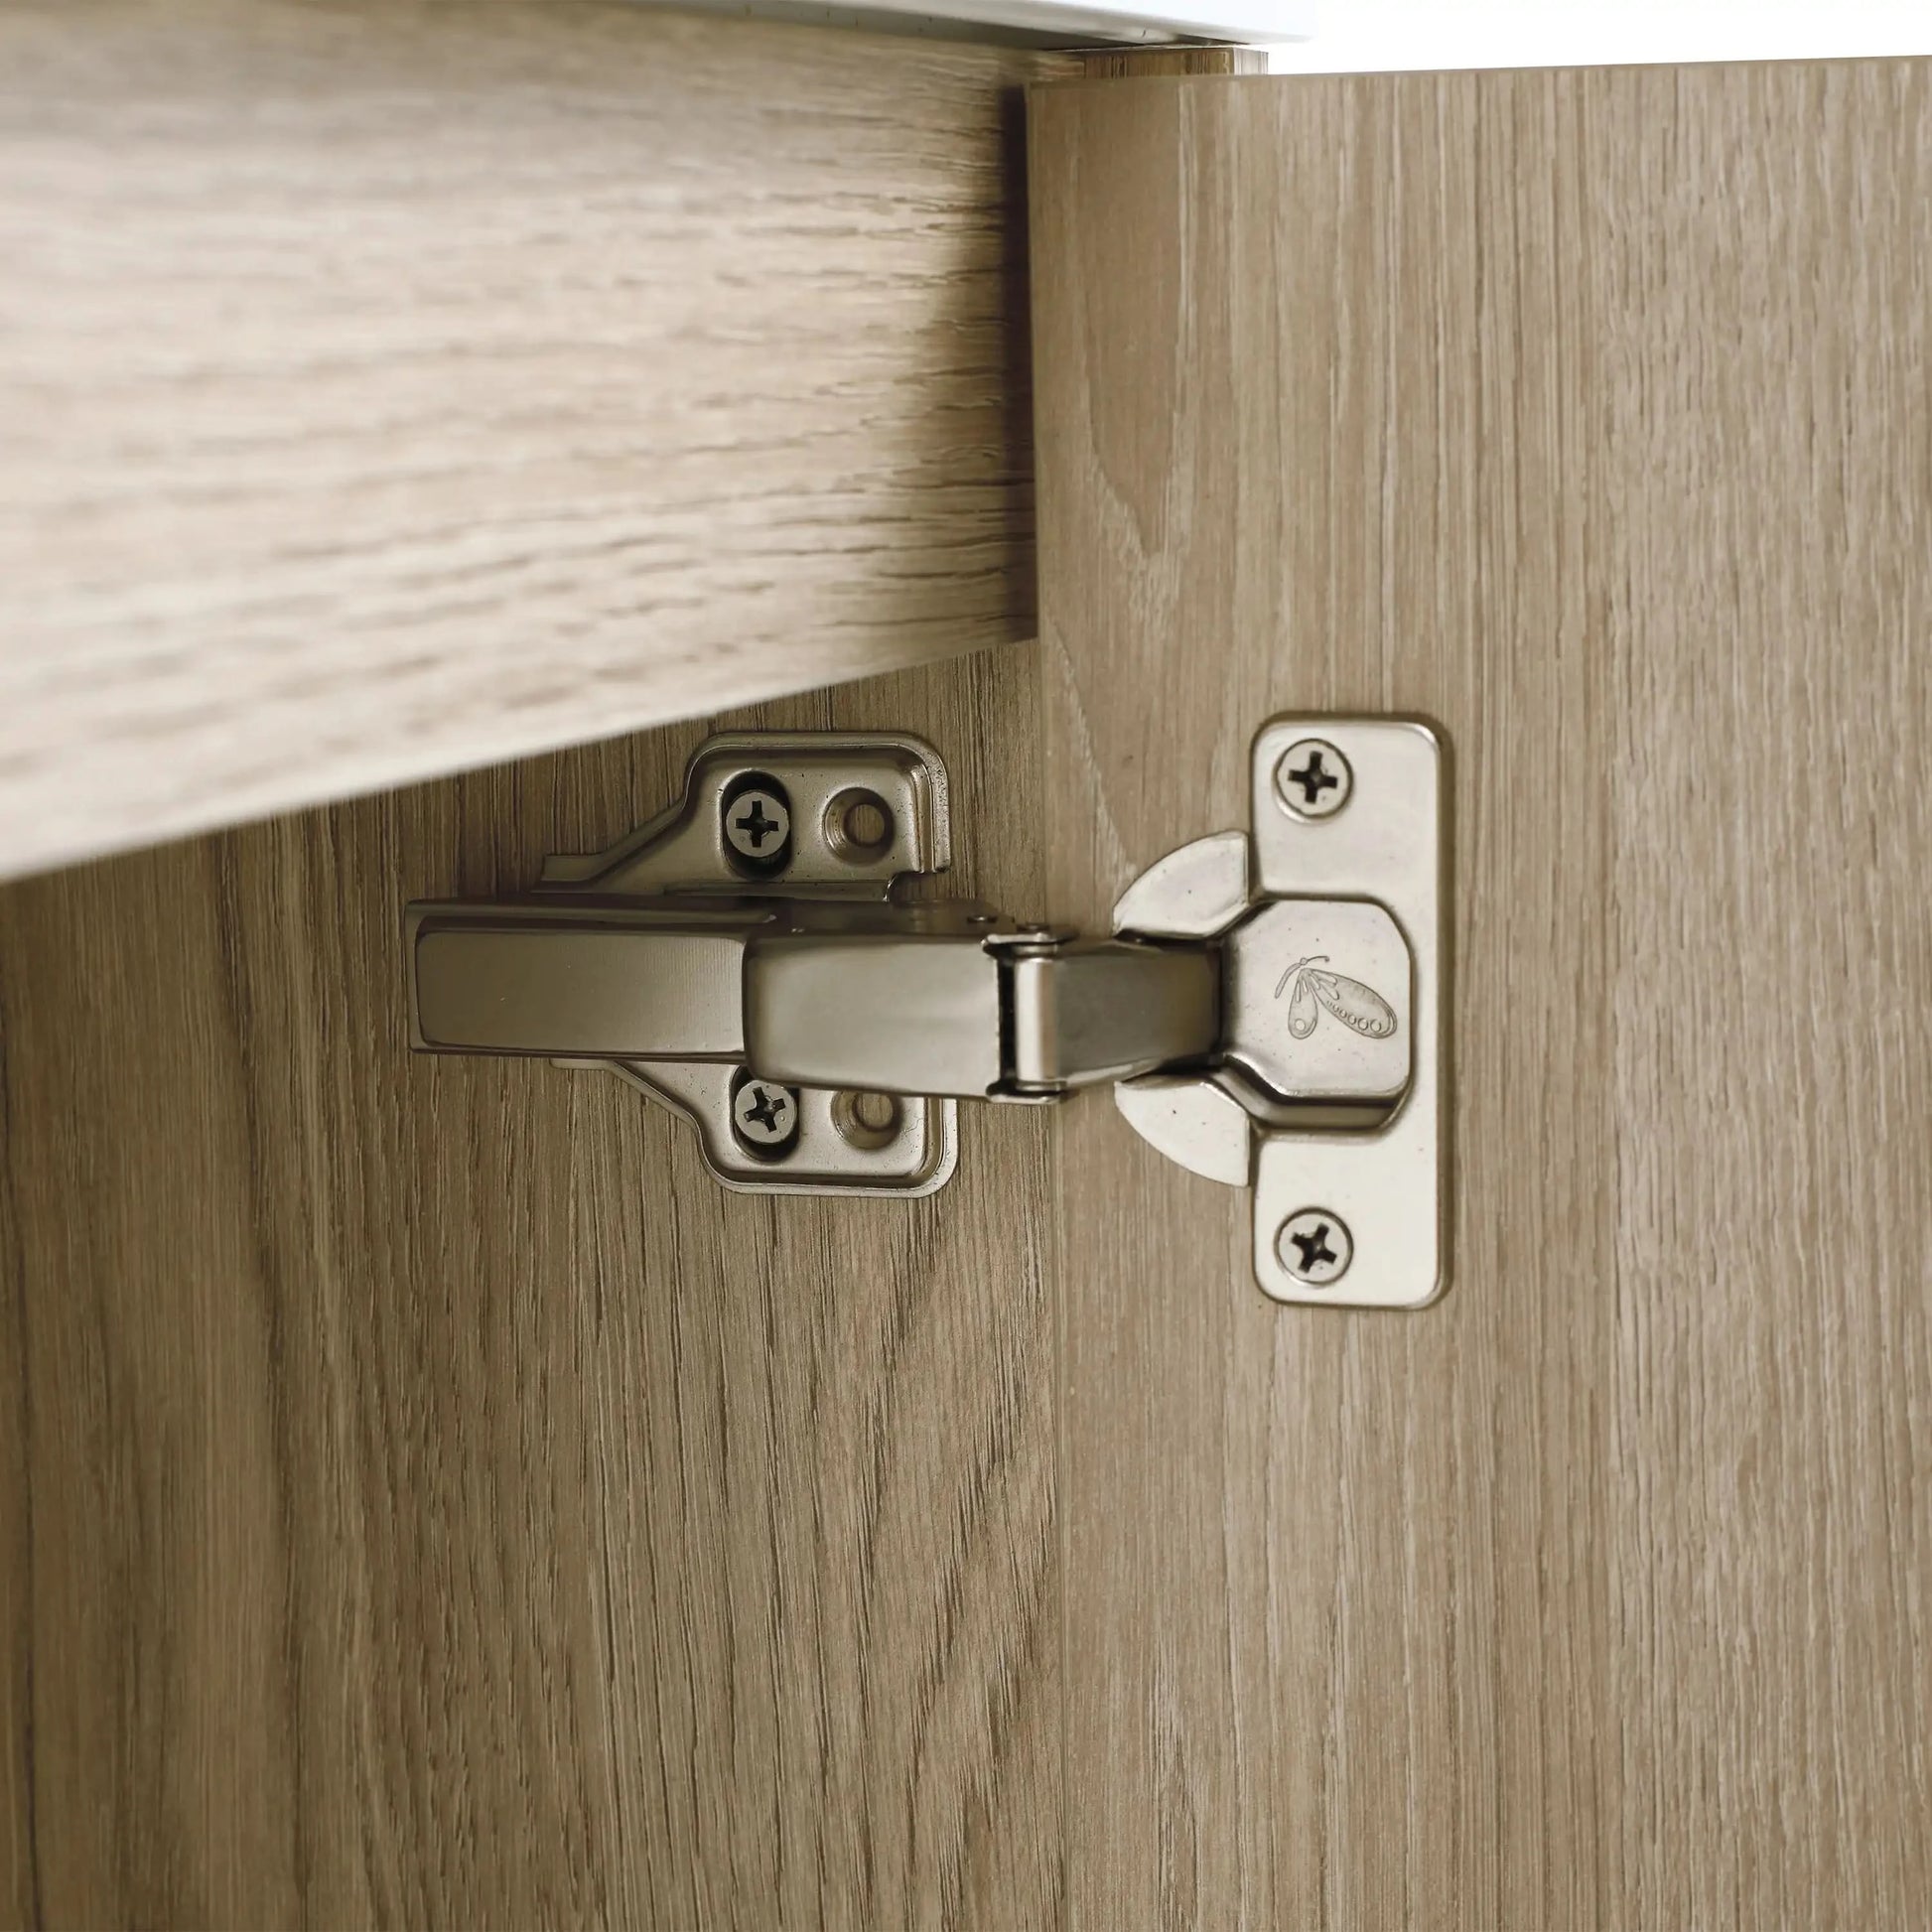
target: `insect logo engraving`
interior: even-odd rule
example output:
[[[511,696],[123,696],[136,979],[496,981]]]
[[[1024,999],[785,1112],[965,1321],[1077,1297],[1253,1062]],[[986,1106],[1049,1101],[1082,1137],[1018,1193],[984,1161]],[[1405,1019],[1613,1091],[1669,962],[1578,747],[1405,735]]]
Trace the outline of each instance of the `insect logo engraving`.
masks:
[[[1324,969],[1328,955],[1312,955],[1292,963],[1283,974],[1274,992],[1278,1000],[1294,981],[1288,1016],[1289,1031],[1298,1041],[1311,1035],[1323,1009],[1359,1035],[1372,1039],[1385,1039],[1394,1034],[1398,1024],[1395,1012],[1381,996],[1359,981]]]

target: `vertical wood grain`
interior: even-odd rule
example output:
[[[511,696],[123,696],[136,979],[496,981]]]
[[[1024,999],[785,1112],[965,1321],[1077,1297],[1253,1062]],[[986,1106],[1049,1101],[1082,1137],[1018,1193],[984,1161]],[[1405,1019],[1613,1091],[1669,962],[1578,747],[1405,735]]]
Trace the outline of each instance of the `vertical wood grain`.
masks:
[[[514,889],[550,851],[596,849],[671,796],[697,724],[19,884],[0,895],[0,1018],[6,1138],[0,1153],[0,1595],[9,1665],[0,1706],[0,1907],[11,1924],[1008,1925],[1051,1922],[1060,1881],[1057,1562],[1043,1122],[1028,1109],[968,1120],[959,1176],[934,1201],[831,1203],[730,1196],[703,1172],[686,1130],[614,1079],[524,1063],[415,1059],[405,1051],[399,910],[405,896]],[[1035,687],[1028,655],[999,653],[747,714],[744,723],[913,728],[940,744],[953,775],[961,888],[1037,903]]]
[[[1900,65],[1247,81],[1145,81],[1037,90],[1032,120],[1050,911],[1091,920],[1163,850],[1245,819],[1247,740],[1271,709],[1409,711],[1437,719],[1453,751],[1454,1288],[1418,1317],[1276,1310],[1247,1281],[1247,1200],[1167,1167],[1103,1107],[1069,1114],[1058,1143],[1070,1917],[1085,1926],[1908,1923],[1932,1884],[1928,1268],[1932,965],[1922,896],[1932,818],[1914,773],[1932,710],[1923,658],[1932,632],[1931,73]]]
[[[1131,78],[1155,76],[1254,74],[1267,72],[1267,51],[1260,48],[1155,46],[1086,51],[1079,56],[1082,75],[1089,78]]]
[[[1619,475],[1617,576],[1606,580],[1605,634],[1616,666],[1612,950],[1620,962],[1611,1068],[1617,1119],[1617,1346],[1609,1436],[1622,1523],[1610,1566],[1617,1648],[1621,1867],[1632,1910],[1657,1921],[1877,1925],[1921,1916],[1932,1882],[1932,801],[1926,782],[1932,669],[1932,65],[1900,64],[1733,73],[1603,89],[1596,148],[1617,170],[1601,218],[1609,463]],[[1646,118],[1665,139],[1603,140]]]

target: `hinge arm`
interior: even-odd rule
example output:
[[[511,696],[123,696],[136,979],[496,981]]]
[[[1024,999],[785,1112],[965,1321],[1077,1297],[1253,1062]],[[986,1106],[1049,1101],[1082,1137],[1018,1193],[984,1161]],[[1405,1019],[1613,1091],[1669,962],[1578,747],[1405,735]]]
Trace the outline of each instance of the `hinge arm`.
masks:
[[[804,1086],[987,1099],[1050,1097],[1086,1084],[1204,1064],[1217,1048],[1220,1023],[1220,969],[1208,945],[1089,941],[1008,927],[976,906],[844,904],[811,908],[767,899],[731,902],[695,897],[643,907],[593,900],[417,903],[407,914],[413,971],[412,1044],[422,1050],[576,1058],[738,1062],[760,1078]]]

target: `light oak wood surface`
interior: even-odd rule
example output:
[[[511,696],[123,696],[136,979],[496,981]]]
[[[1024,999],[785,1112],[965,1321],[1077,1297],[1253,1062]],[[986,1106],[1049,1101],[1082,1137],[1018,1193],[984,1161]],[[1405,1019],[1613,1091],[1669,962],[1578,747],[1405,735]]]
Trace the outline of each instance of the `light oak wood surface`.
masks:
[[[1932,932],[1925,892],[1932,842],[1932,69],[1896,64],[1293,80],[1146,80],[1040,89],[1031,103],[1050,911],[1097,921],[1134,874],[1182,840],[1246,822],[1248,738],[1275,709],[1412,711],[1438,720],[1453,752],[1454,1286],[1416,1317],[1280,1311],[1248,1282],[1248,1200],[1167,1166],[1104,1105],[1068,1109],[1057,1137],[1068,1921],[1082,1927],[1909,1925],[1932,1890]]]
[[[1033,572],[1020,82],[1079,69],[1072,58],[732,21],[580,0],[21,0],[0,12],[0,876],[1033,634]]]
[[[750,722],[905,727],[939,744],[956,781],[958,886],[1019,911],[1099,922],[1120,887],[1175,843],[1243,820],[1248,737],[1271,709],[1335,707],[1433,715],[1454,754],[1454,1287],[1415,1317],[1276,1310],[1249,1282],[1245,1199],[1166,1166],[1093,1094],[1057,1112],[966,1109],[958,1177],[924,1203],[751,1201],[717,1189],[680,1127],[602,1075],[404,1053],[402,899],[513,890],[549,851],[596,849],[671,795],[695,723],[11,885],[0,897],[0,1923],[1085,1927],[1913,1925],[1932,1886],[1932,924],[1924,911],[1932,620],[1932,73],[1895,65],[1319,80],[1127,79],[1044,90],[1034,102],[1044,641],[749,713]]]
[[[674,796],[696,724],[17,884],[0,893],[0,1915],[6,1925],[831,1926],[1051,1924],[1060,1888],[1058,1640],[1045,1119],[1028,1108],[966,1119],[959,1175],[935,1200],[832,1203],[727,1195],[702,1168],[689,1131],[612,1077],[520,1062],[411,1058],[405,1047],[400,902],[408,895],[515,891],[552,850],[596,850]],[[752,724],[912,728],[944,747],[952,774],[959,887],[1015,904],[1039,902],[1032,653],[997,652],[749,714]]]

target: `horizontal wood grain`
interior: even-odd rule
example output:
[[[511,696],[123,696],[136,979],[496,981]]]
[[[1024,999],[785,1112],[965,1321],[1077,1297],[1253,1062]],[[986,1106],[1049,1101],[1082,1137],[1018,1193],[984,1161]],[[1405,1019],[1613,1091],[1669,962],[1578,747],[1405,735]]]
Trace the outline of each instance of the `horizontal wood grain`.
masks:
[[[23,0],[0,11],[0,875],[1032,634],[1032,515],[1018,83],[1078,67],[1070,58],[716,19],[586,0]]]
[[[552,850],[596,849],[673,796],[697,723],[118,859],[0,890],[0,1921],[9,1925],[994,1926],[1050,1924],[1059,1887],[1058,1587],[1044,1119],[1032,1110],[972,1111],[954,1182],[931,1201],[813,1201],[730,1195],[704,1171],[688,1129],[613,1077],[534,1064],[416,1058],[406,1051],[400,907],[407,895],[514,891]],[[1024,905],[1039,898],[1032,652],[997,652],[763,709],[737,723],[916,729],[941,746],[951,767],[960,888]]]
[[[1049,916],[1096,921],[1135,874],[1181,841],[1247,821],[1249,738],[1275,710],[1421,713],[1451,749],[1453,1225],[1449,1299],[1410,1317],[1274,1308],[1249,1283],[1250,1200],[1166,1165],[1108,1108],[1068,1108],[1057,1139],[1069,1922],[1088,1928],[1892,1926],[1918,1921],[1932,1883],[1932,64],[1904,63],[1293,80],[1135,80],[1039,89],[1032,105]]]

